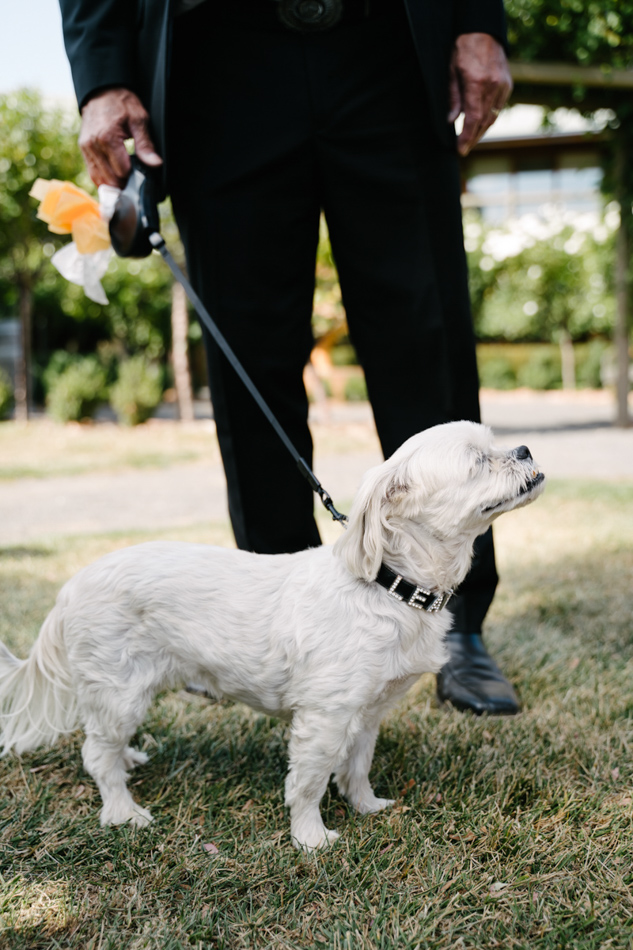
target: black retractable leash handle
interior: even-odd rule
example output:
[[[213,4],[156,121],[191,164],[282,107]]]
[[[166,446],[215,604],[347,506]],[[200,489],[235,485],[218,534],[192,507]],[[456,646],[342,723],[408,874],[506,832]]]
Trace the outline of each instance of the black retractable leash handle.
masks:
[[[201,320],[236,372],[294,459],[300,472],[334,519],[346,527],[347,517],[336,509],[331,497],[323,487],[306,461],[302,458],[244,368],[231,347],[175,261],[160,233],[157,203],[159,188],[151,169],[144,166],[136,156],[132,156],[132,169],[126,187],[118,199],[109,226],[112,245],[118,256],[140,258],[149,256],[153,250],[159,251],[176,279],[182,286]]]

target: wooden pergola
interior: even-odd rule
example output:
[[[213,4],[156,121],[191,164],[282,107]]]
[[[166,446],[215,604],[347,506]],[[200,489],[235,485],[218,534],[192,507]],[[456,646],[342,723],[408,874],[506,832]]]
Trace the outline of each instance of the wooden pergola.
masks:
[[[565,105],[572,107],[579,106],[571,94],[574,87],[582,87],[590,92],[583,98],[583,108],[589,110],[606,107],[604,90],[633,91],[633,70],[610,69],[597,67],[586,67],[564,63],[524,62],[510,61],[510,67],[514,85],[514,90],[511,102],[552,106],[552,98],[558,98],[562,90],[567,90],[570,95],[565,97]],[[629,233],[624,221],[624,173],[626,168],[627,156],[624,145],[619,143],[614,133],[611,140],[615,148],[618,189],[622,218],[617,236],[615,270],[616,298],[616,323],[614,332],[617,366],[616,398],[617,406],[615,424],[625,428],[631,424],[628,408],[629,378],[629,335],[630,290],[628,278],[630,251]],[[596,96],[590,93],[595,90]]]

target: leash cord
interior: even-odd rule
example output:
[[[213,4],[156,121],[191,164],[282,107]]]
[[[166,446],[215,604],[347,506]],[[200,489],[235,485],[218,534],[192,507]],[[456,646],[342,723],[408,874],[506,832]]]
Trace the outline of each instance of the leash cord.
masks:
[[[149,235],[149,241],[153,248],[158,251],[166,262],[176,280],[181,284],[198,315],[216,343],[220,348],[237,374],[252,396],[295,461],[300,473],[308,482],[311,488],[319,497],[323,505],[337,522],[346,528],[348,520],[347,516],[336,509],[331,497],[323,487],[306,461],[302,458],[237,357],[233,350],[169,251],[163,238],[157,231]]]

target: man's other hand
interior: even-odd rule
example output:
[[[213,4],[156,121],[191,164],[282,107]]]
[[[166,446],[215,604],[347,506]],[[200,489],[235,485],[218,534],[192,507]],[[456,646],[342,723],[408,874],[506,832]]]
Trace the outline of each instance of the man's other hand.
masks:
[[[495,120],[508,99],[513,85],[505,53],[502,47],[491,35],[483,33],[466,33],[457,37],[451,59],[449,79],[450,107],[448,122],[452,124],[463,111],[464,123],[462,131],[457,140],[457,148],[461,155],[466,156]]]
[[[131,169],[130,159],[124,144],[127,139],[134,139],[136,153],[143,162],[152,167],[162,165],[162,159],[157,153],[148,133],[148,115],[140,100],[133,92],[123,88],[111,88],[98,93],[82,107],[82,122],[79,144],[91,178],[96,186],[106,184],[121,188],[125,185]]]

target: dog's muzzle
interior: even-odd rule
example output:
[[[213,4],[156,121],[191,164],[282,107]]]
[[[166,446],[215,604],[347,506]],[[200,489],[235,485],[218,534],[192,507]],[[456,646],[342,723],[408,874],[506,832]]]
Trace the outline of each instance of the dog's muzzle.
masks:
[[[315,32],[329,29],[337,24],[341,18],[343,11],[343,0],[277,0],[279,7],[279,18],[282,24],[290,29],[302,32]]]

